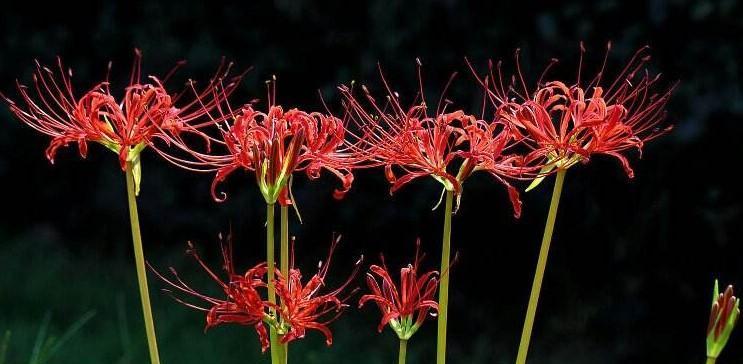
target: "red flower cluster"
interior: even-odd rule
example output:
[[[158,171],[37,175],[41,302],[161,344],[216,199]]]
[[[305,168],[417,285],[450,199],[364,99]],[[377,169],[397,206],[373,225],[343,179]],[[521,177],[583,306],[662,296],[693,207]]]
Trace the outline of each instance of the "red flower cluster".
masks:
[[[623,151],[633,148],[641,149],[644,144],[671,129],[657,127],[665,119],[665,106],[674,87],[655,92],[659,77],[651,77],[644,67],[649,60],[646,48],[641,48],[611,82],[603,81],[608,51],[599,72],[588,82],[581,81],[583,45],[577,81],[572,86],[560,80],[544,81],[555,60],[545,70],[532,91],[526,84],[516,54],[517,74],[506,83],[499,64],[482,77],[476,75],[494,109],[490,119],[469,114],[460,109],[450,110],[453,103],[444,96],[454,76],[448,82],[434,112],[430,112],[423,90],[420,61],[418,63],[419,93],[408,106],[382,76],[385,98],[382,104],[364,85],[363,100],[359,100],[348,86],[340,86],[346,114],[361,130],[359,137],[348,130],[346,121],[325,113],[282,108],[275,103],[275,80],[269,82],[267,111],[258,111],[251,102],[234,110],[227,101],[241,76],[235,77],[224,84],[231,67],[222,64],[209,84],[198,92],[192,84],[194,99],[182,105],[177,101],[183,93],[173,96],[162,86],[175,69],[162,80],[150,75],[148,84],[141,82],[141,54],[137,50],[128,87],[119,101],[111,94],[108,80],[102,82],[78,99],[73,93],[70,73],[58,62],[58,73],[38,64],[34,77],[35,98],[24,85],[17,84],[26,108],[6,98],[14,114],[27,125],[54,138],[46,152],[51,161],[60,146],[77,142],[82,156],[86,155],[89,141],[97,142],[118,153],[123,169],[128,161],[138,165],[139,153],[155,139],[162,139],[175,149],[155,148],[161,155],[174,164],[193,171],[213,172],[212,195],[218,201],[227,196],[217,192],[217,186],[238,168],[254,172],[259,189],[268,203],[291,204],[290,180],[294,172],[303,171],[311,178],[318,178],[323,169],[337,176],[342,185],[333,194],[340,199],[352,185],[354,168],[383,166],[393,192],[417,178],[430,176],[461,198],[463,182],[476,171],[487,172],[507,187],[516,217],[520,215],[521,207],[518,190],[510,184],[514,180],[533,180],[530,190],[548,174],[588,160],[594,154],[610,155],[618,159],[630,177],[634,174]],[[181,135],[184,131],[196,133],[207,142],[204,150],[198,150]],[[206,133],[209,126],[216,128],[215,136]]]
[[[347,113],[365,131],[357,146],[364,149],[373,165],[384,165],[386,177],[392,185],[391,194],[416,178],[431,176],[442,184],[446,190],[461,195],[463,182],[475,171],[483,171],[490,174],[507,187],[516,216],[520,216],[521,206],[518,192],[506,179],[524,178],[535,167],[527,165],[522,157],[511,152],[515,142],[510,126],[498,121],[489,122],[460,110],[446,111],[451,102],[445,99],[445,92],[454,77],[447,84],[434,113],[430,116],[421,81],[420,89],[411,106],[404,106],[398,94],[391,89],[380,69],[381,79],[386,92],[386,101],[381,106],[366,86],[362,87],[367,103],[367,107],[353,95],[352,89],[343,85],[339,88],[344,97]],[[421,63],[418,62],[419,81],[421,78]],[[401,176],[397,176],[396,169],[401,172]],[[452,165],[459,161],[458,167]]]
[[[220,201],[227,197],[216,189],[231,173],[242,168],[252,173],[267,204],[292,204],[291,180],[295,172],[304,172],[311,179],[319,178],[323,169],[336,176],[342,184],[333,194],[340,199],[353,185],[353,169],[383,166],[392,193],[416,179],[429,176],[442,184],[445,190],[461,198],[464,182],[478,170],[489,174],[506,187],[517,218],[521,214],[521,202],[513,181],[531,180],[530,190],[549,174],[589,160],[592,155],[607,155],[618,159],[630,178],[634,175],[624,151],[637,148],[672,129],[658,127],[665,118],[665,108],[674,87],[658,90],[659,76],[651,76],[645,68],[648,48],[640,48],[611,82],[603,81],[609,50],[599,71],[588,83],[581,79],[584,49],[581,44],[581,59],[575,83],[545,79],[554,59],[532,89],[526,85],[516,52],[517,73],[511,77],[503,77],[500,63],[481,76],[471,67],[493,109],[487,118],[485,104],[479,117],[456,107],[445,96],[454,76],[448,81],[434,111],[430,109],[423,91],[421,64],[418,60],[419,93],[407,104],[391,87],[380,70],[384,102],[363,85],[360,99],[349,86],[339,86],[346,115],[342,120],[326,112],[309,112],[294,108],[287,110],[276,104],[275,78],[269,82],[266,110],[257,110],[254,101],[233,109],[228,100],[243,75],[226,80],[232,67],[222,63],[211,81],[198,91],[192,82],[187,92],[172,95],[163,86],[178,66],[161,79],[151,75],[146,83],[141,80],[141,53],[137,50],[129,82],[120,100],[112,95],[108,78],[77,98],[73,90],[70,70],[65,70],[60,60],[55,71],[37,64],[33,89],[17,83],[23,106],[3,96],[17,118],[34,129],[53,138],[45,154],[52,163],[58,148],[77,142],[81,156],[86,157],[89,142],[99,143],[118,154],[122,169],[132,165],[137,183],[140,152],[149,145],[168,161],[187,170],[215,173],[211,188],[213,199]],[[322,332],[329,346],[333,338],[328,326],[347,305],[340,296],[358,272],[360,260],[350,277],[339,288],[322,294],[330,262],[338,240],[334,240],[326,263],[305,283],[293,262],[287,276],[260,264],[239,275],[233,267],[231,245],[221,247],[228,280],[221,280],[190,246],[189,252],[224,292],[225,298],[216,298],[196,292],[172,270],[172,280],[155,273],[178,292],[203,300],[207,308],[175,298],[187,306],[206,312],[206,328],[228,323],[254,326],[264,351],[269,345],[266,325],[273,327],[284,344],[304,337],[308,329]],[[372,293],[361,297],[360,306],[372,300],[382,312],[380,331],[388,324],[406,341],[439,308],[434,298],[440,280],[437,271],[418,274],[421,255],[417,250],[414,262],[401,270],[399,286],[395,284],[385,264],[372,266],[366,280]],[[713,349],[718,352],[737,316],[738,302],[728,290],[714,304],[708,333],[713,333]],[[265,301],[268,274],[274,275],[280,304]],[[349,130],[349,120],[360,128],[358,136]],[[188,102],[179,102],[186,93],[194,97]],[[203,148],[194,148],[194,141],[203,141]],[[153,144],[158,138],[169,148]]]
[[[347,306],[339,296],[356,276],[362,260],[358,260],[352,273],[344,283],[334,290],[323,294],[318,293],[326,284],[326,277],[332,258],[333,253],[339,241],[340,237],[332,243],[327,261],[320,263],[319,271],[304,284],[302,282],[302,272],[294,267],[294,251],[292,247],[292,257],[288,276],[284,277],[277,270],[276,290],[281,302],[274,307],[279,313],[282,321],[282,327],[276,331],[282,335],[281,343],[285,343],[304,338],[307,329],[319,330],[326,338],[326,344],[331,346],[333,339],[332,334],[327,325],[339,317],[343,309]]]
[[[520,69],[518,51],[516,55],[518,74],[507,88],[504,84],[499,62],[496,72],[490,62],[489,75],[478,79],[487,89],[489,98],[496,110],[496,118],[509,124],[515,138],[529,147],[526,160],[542,160],[542,175],[556,169],[566,169],[579,162],[587,162],[592,155],[603,154],[617,158],[630,178],[635,176],[626,157],[622,154],[625,150],[633,148],[640,150],[645,142],[653,139],[671,130],[671,126],[661,128],[657,127],[666,117],[665,108],[674,87],[655,92],[659,76],[650,76],[644,65],[650,60],[645,47],[638,50],[616,77],[607,83],[603,80],[607,58],[611,47],[609,43],[601,69],[589,82],[584,83],[581,77],[584,49],[581,43],[581,59],[575,84],[569,86],[563,81],[544,81],[549,70],[558,60],[553,60],[543,73],[534,90],[530,92]],[[530,189],[539,183],[542,178],[536,178]]]
[[[247,104],[235,111],[228,104],[218,107],[219,115],[212,118],[212,123],[219,131],[218,137],[209,137],[206,152],[198,151],[177,135],[169,135],[166,141],[189,155],[183,159],[169,152],[159,151],[165,158],[177,165],[189,170],[203,172],[216,172],[212,185],[212,194],[215,200],[223,201],[227,194],[215,192],[218,184],[234,171],[241,168],[254,173],[260,190],[267,203],[278,202],[285,205],[291,203],[290,180],[294,172],[303,171],[311,178],[318,178],[322,169],[329,171],[340,179],[342,185],[333,195],[340,199],[350,188],[354,178],[351,172],[353,164],[353,154],[348,151],[345,145],[345,122],[331,115],[318,112],[307,112],[297,109],[284,110],[281,106],[275,105],[275,86],[273,80],[269,83],[268,112],[257,111],[252,104]],[[221,147],[221,152],[210,152],[214,143]]]
[[[362,87],[366,102],[360,101],[347,86],[340,87],[348,114],[365,132],[355,145],[362,146],[372,166],[383,165],[393,192],[416,178],[430,176],[444,185],[445,189],[460,195],[463,181],[476,171],[486,171],[508,188],[516,216],[520,215],[520,203],[517,191],[507,180],[533,179],[532,188],[545,176],[556,169],[566,169],[580,161],[586,162],[592,154],[604,154],[618,158],[631,178],[633,173],[623,151],[632,148],[641,149],[644,143],[670,130],[656,127],[665,119],[665,106],[674,87],[655,93],[659,77],[651,77],[643,67],[649,60],[645,48],[639,50],[609,85],[603,85],[604,66],[590,82],[583,84],[580,78],[583,49],[581,45],[581,64],[577,81],[572,87],[561,81],[542,82],[550,67],[545,70],[536,90],[530,93],[519,67],[516,75],[506,87],[499,63],[496,71],[491,61],[488,74],[483,77],[476,76],[495,110],[490,121],[460,110],[446,111],[452,103],[442,95],[434,113],[430,116],[421,81],[419,92],[410,106],[405,106],[399,96],[381,76],[386,95],[384,103],[379,103],[366,86]],[[417,75],[421,79],[420,62]]]
[[[228,244],[222,243],[222,254],[227,278],[225,282],[207,266],[190,243],[187,251],[226,294],[224,299],[215,298],[198,292],[180,278],[177,272],[171,267],[172,279],[167,278],[150,266],[151,270],[162,280],[179,292],[184,293],[204,301],[210,307],[203,307],[186,301],[171,294],[175,300],[189,307],[206,312],[206,328],[232,323],[242,325],[253,326],[259,337],[263,352],[270,346],[265,324],[270,325],[282,336],[282,344],[304,338],[307,329],[317,330],[325,335],[327,344],[332,345],[332,334],[327,325],[336,319],[347,305],[339,297],[356,275],[362,260],[357,261],[355,269],[346,282],[336,289],[320,295],[320,290],[324,287],[333,252],[339,240],[334,240],[327,260],[310,280],[303,284],[301,270],[294,268],[293,259],[288,277],[284,277],[276,270],[276,290],[281,302],[274,304],[263,299],[267,285],[267,268],[265,263],[261,263],[241,274],[237,274],[233,264],[231,238],[228,236]]]
[[[201,90],[196,92],[198,99],[180,103],[182,94],[172,94],[165,89],[164,84],[181,64],[172,69],[162,80],[154,76],[148,76],[148,83],[141,80],[141,52],[136,50],[128,87],[124,87],[122,99],[118,99],[112,94],[108,79],[98,84],[78,98],[75,94],[72,83],[72,70],[66,70],[58,57],[56,72],[37,62],[33,80],[34,97],[29,87],[17,82],[18,91],[25,106],[3,96],[11,111],[18,119],[38,131],[52,137],[52,141],[46,151],[47,158],[53,163],[57,148],[76,142],[81,156],[86,158],[89,142],[97,142],[118,154],[122,169],[126,168],[126,163],[136,161],[141,151],[163,130],[176,134],[186,131],[195,132],[195,128],[189,123],[201,117],[218,104],[233,91],[242,76],[237,76],[230,80],[222,93],[214,93],[216,86],[230,73],[231,65],[220,64],[212,81]]]
[[[418,330],[429,315],[434,316],[439,307],[434,297],[438,287],[438,271],[432,271],[419,275],[418,271],[419,265],[423,257],[420,252],[420,241],[418,239],[414,263],[402,268],[400,272],[400,283],[398,288],[391,276],[382,256],[382,265],[372,265],[367,276],[367,283],[371,292],[361,297],[359,303],[360,307],[370,301],[376,303],[382,314],[382,318],[378,327],[380,333],[388,323],[401,340],[407,340]]]

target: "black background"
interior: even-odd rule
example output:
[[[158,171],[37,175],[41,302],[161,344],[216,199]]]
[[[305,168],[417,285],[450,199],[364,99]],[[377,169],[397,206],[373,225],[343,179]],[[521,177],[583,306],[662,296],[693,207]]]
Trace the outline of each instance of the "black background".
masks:
[[[290,0],[227,3],[185,0],[170,2],[143,1],[45,4],[27,1],[4,4],[0,16],[0,90],[14,96],[14,79],[29,82],[34,58],[52,65],[57,54],[73,69],[78,92],[103,79],[108,60],[114,60],[114,79],[125,83],[135,46],[143,50],[145,73],[161,74],[182,58],[189,62],[173,85],[187,77],[205,79],[224,55],[243,69],[254,65],[235,98],[243,100],[264,96],[264,80],[277,74],[279,104],[319,109],[318,89],[338,111],[337,85],[351,80],[377,83],[376,62],[383,64],[389,80],[404,94],[411,95],[416,86],[415,57],[422,59],[427,92],[436,97],[451,71],[461,71],[450,97],[465,108],[477,109],[476,87],[463,67],[465,55],[482,67],[488,58],[512,60],[515,48],[522,48],[524,71],[534,78],[553,56],[562,60],[554,75],[573,81],[577,67],[579,41],[586,42],[588,69],[598,67],[608,40],[615,45],[609,61],[615,70],[641,45],[652,47],[652,70],[662,72],[665,82],[681,81],[668,109],[674,132],[648,145],[642,159],[632,156],[637,178],[629,180],[614,160],[597,158],[568,172],[530,356],[532,362],[699,363],[704,359],[704,340],[713,278],[743,285],[740,180],[743,97],[741,87],[743,11],[737,1],[566,1],[548,5],[523,1],[506,4],[447,1],[366,2]],[[112,274],[106,262],[131,259],[124,180],[114,155],[95,145],[86,161],[79,158],[75,148],[61,149],[53,166],[43,157],[48,140],[15,121],[5,108],[0,112],[1,254],[13,260],[33,262],[2,273],[15,278],[0,289],[0,328],[21,318],[32,322],[42,316],[22,303],[42,301],[47,310],[55,311],[54,299],[25,296],[23,288],[54,254],[99,261],[94,277]],[[450,361],[511,362],[515,354],[553,181],[524,196],[524,215],[514,221],[505,191],[484,174],[467,182],[461,208],[454,219],[453,247],[461,256],[453,272]],[[334,231],[345,235],[333,271],[340,280],[359,253],[372,262],[383,251],[393,266],[409,261],[416,237],[421,237],[432,269],[438,262],[442,210],[431,211],[439,196],[439,185],[433,180],[416,181],[391,197],[381,171],[358,171],[352,191],[340,202],[330,196],[337,182],[327,175],[317,182],[298,177],[294,189],[304,220],[290,227],[298,240],[298,261],[310,270],[323,257]],[[148,258],[163,267],[193,239],[216,265],[215,235],[233,228],[240,266],[255,263],[263,255],[263,203],[251,176],[237,172],[223,187],[230,195],[226,203],[213,203],[209,193],[210,177],[176,169],[150,153],[145,154],[140,213]],[[369,317],[350,320],[367,326],[343,329],[374,334],[376,313],[371,309],[349,315]],[[723,357],[726,363],[737,363],[743,353],[738,332]],[[11,242],[46,242],[12,257]],[[59,284],[48,289],[65,289],[67,271],[58,271]],[[160,299],[162,310],[186,310],[167,300]],[[176,338],[160,337],[161,346],[175,345]],[[437,326],[430,321],[421,347]],[[133,281],[133,270],[122,274]],[[88,308],[80,304],[76,317]],[[395,356],[391,345],[386,358]]]

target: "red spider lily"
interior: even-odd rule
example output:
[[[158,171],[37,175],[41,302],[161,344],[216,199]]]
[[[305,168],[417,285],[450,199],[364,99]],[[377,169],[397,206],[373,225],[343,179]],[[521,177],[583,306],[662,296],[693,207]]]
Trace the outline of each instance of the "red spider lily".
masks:
[[[726,345],[730,335],[736,324],[740,315],[740,308],[739,310],[740,300],[734,294],[732,285],[728,286],[724,293],[719,293],[719,286],[716,279],[713,294],[712,304],[707,331],[707,356],[713,358],[717,358]]]
[[[457,196],[461,195],[463,182],[475,171],[486,171],[507,187],[513,204],[516,217],[520,214],[520,203],[518,192],[505,180],[521,177],[532,169],[525,165],[522,157],[509,153],[514,141],[510,126],[499,122],[488,122],[459,110],[449,112],[445,109],[452,103],[442,96],[433,116],[429,115],[421,80],[419,93],[410,107],[404,107],[397,93],[391,89],[380,69],[381,79],[387,94],[385,104],[381,105],[366,87],[361,87],[369,104],[367,108],[354,96],[351,89],[345,86],[340,87],[348,114],[366,132],[358,143],[370,157],[372,164],[384,165],[386,177],[391,184],[391,193],[417,178],[429,176],[442,183],[446,190],[455,192]],[[450,172],[459,159],[459,173]],[[419,81],[421,78],[421,65],[418,61]],[[453,80],[454,74],[446,85],[445,91]],[[398,177],[396,170],[401,171],[402,175]]]
[[[231,66],[222,63],[211,82],[198,93],[199,99],[184,103],[179,102],[183,94],[171,95],[163,85],[182,63],[182,61],[161,80],[154,76],[149,76],[147,84],[141,81],[141,52],[136,50],[128,87],[124,89],[124,95],[119,101],[112,95],[108,78],[79,97],[75,96],[72,83],[72,71],[64,67],[59,57],[56,71],[36,63],[36,69],[33,76],[35,97],[28,87],[17,81],[17,88],[25,106],[3,96],[13,114],[20,120],[34,129],[53,138],[45,153],[52,164],[58,148],[77,142],[80,154],[84,159],[87,155],[89,142],[97,142],[118,154],[121,168],[125,170],[128,161],[138,166],[140,152],[164,129],[172,133],[198,132],[188,123],[199,118],[219,103],[220,99],[233,91],[241,76],[232,78],[223,94],[216,94],[212,91],[222,79],[229,74]]]
[[[623,151],[633,148],[641,150],[644,143],[670,131],[671,126],[659,129],[658,125],[666,118],[665,108],[674,87],[656,92],[660,75],[651,76],[644,66],[651,58],[647,54],[648,46],[638,50],[616,77],[608,83],[603,80],[607,58],[611,47],[610,42],[600,70],[587,84],[581,81],[582,60],[585,50],[581,43],[581,59],[575,84],[569,86],[561,81],[542,82],[549,70],[558,61],[553,59],[538,81],[536,90],[530,92],[520,70],[518,50],[516,56],[518,75],[508,87],[504,86],[499,63],[495,73],[491,61],[489,75],[479,81],[488,88],[490,99],[497,106],[497,116],[511,125],[517,139],[526,143],[532,150],[527,159],[546,158],[543,175],[554,169],[566,169],[579,162],[587,162],[591,155],[604,154],[617,158],[630,178],[635,176]],[[537,178],[530,188],[536,186],[542,178]]]
[[[468,122],[463,124],[462,128],[464,132],[457,144],[466,143],[466,147],[454,153],[463,160],[456,178],[463,183],[473,172],[482,171],[488,173],[506,187],[514,210],[514,216],[518,218],[521,214],[522,206],[518,190],[509,183],[505,178],[518,179],[528,178],[542,167],[537,164],[527,162],[523,156],[508,151],[514,144],[513,136],[508,125],[500,122],[487,122],[470,116]]]
[[[280,315],[282,324],[277,330],[282,336],[281,342],[285,343],[304,338],[307,330],[311,329],[319,331],[325,336],[327,346],[332,345],[333,337],[328,325],[339,317],[343,310],[347,306],[339,296],[356,276],[362,260],[358,260],[353,271],[347,280],[336,289],[324,294],[318,293],[325,285],[326,276],[331,263],[333,253],[339,241],[340,237],[333,241],[326,263],[321,262],[318,272],[309,279],[306,284],[302,284],[302,274],[300,270],[294,267],[293,247],[289,272],[286,277],[277,271],[276,291],[281,301],[280,305],[275,305],[275,309]]]
[[[170,267],[173,279],[166,278],[150,266],[150,268],[159,278],[178,291],[200,299],[207,303],[209,307],[205,308],[173,296],[176,301],[194,309],[206,312],[206,330],[219,325],[230,323],[249,326],[253,326],[257,333],[264,353],[269,346],[269,341],[267,332],[264,322],[273,322],[266,312],[266,305],[257,289],[267,286],[264,280],[267,270],[264,262],[248,270],[242,275],[236,273],[233,265],[231,239],[228,237],[229,242],[227,246],[222,243],[222,253],[224,261],[224,268],[227,273],[228,278],[226,282],[219,278],[203,261],[190,243],[187,253],[193,256],[206,272],[220,287],[226,295],[226,299],[219,299],[198,292],[182,280],[174,269]]]
[[[216,172],[212,185],[212,194],[215,200],[222,201],[227,197],[225,193],[217,193],[216,188],[233,172],[241,168],[254,173],[259,187],[267,203],[279,202],[285,205],[291,203],[290,180],[294,172],[303,171],[312,179],[318,178],[322,169],[329,171],[340,179],[342,186],[334,191],[334,197],[341,199],[350,188],[353,181],[351,153],[345,146],[345,122],[336,117],[318,112],[307,112],[297,109],[284,110],[281,106],[275,105],[275,86],[269,81],[268,112],[257,111],[250,103],[235,111],[227,104],[219,107],[219,116],[212,119],[219,132],[218,138],[210,137],[206,152],[197,151],[176,135],[169,138],[168,142],[189,155],[185,159],[166,151],[159,151],[166,159],[185,169],[201,172]],[[211,144],[222,146],[223,152],[211,153]]]
[[[382,256],[382,266],[372,265],[367,276],[367,283],[371,292],[361,297],[359,304],[360,308],[369,301],[376,303],[382,314],[382,318],[378,327],[380,333],[388,323],[401,340],[407,340],[419,329],[429,315],[434,316],[439,309],[435,297],[439,281],[437,271],[432,271],[419,275],[418,271],[419,265],[423,258],[420,252],[420,241],[418,239],[414,263],[402,268],[400,272],[400,283],[398,288],[391,276]]]

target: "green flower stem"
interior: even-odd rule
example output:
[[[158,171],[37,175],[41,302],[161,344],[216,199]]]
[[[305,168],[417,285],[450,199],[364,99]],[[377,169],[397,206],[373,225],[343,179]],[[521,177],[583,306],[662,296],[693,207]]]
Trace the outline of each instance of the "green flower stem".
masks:
[[[398,364],[405,364],[406,362],[407,342],[407,340],[401,339],[400,342],[399,351],[399,355]]]
[[[275,261],[274,257],[275,253],[274,234],[274,214],[275,210],[273,202],[272,203],[267,204],[267,215],[266,226],[267,232],[266,236],[267,252],[267,260],[266,258],[268,274],[268,301],[273,304],[276,304],[276,295],[274,279],[275,265]],[[271,324],[270,327],[270,343],[271,359],[273,364],[277,364],[281,363],[281,350],[276,330]]]
[[[447,189],[446,194],[446,207],[445,211],[443,233],[440,277],[439,298],[438,326],[437,345],[437,364],[445,364],[446,360],[447,319],[448,315],[449,277],[448,271],[450,264],[451,219],[452,217],[453,191]]]
[[[281,219],[281,232],[280,240],[281,238],[280,249],[280,270],[285,279],[289,276],[289,262],[290,258],[289,247],[289,210],[288,206],[282,205],[280,209]],[[288,343],[281,345],[282,351],[282,363],[284,364],[288,363]]]
[[[706,361],[706,364],[715,364],[716,360],[715,358],[709,357],[708,357]]]
[[[542,241],[536,270],[534,278],[519,347],[516,364],[525,364],[537,307],[550,246],[558,208],[566,171],[565,169],[559,169],[556,174],[556,178]]]
[[[280,258],[280,270],[283,276],[288,276],[289,268],[289,234],[288,229],[289,221],[288,206],[281,206],[281,235]]]
[[[142,244],[137,207],[135,181],[132,163],[127,163],[126,168],[126,180],[130,221],[135,257],[137,276],[145,326],[151,364],[160,364],[155,328],[151,307],[145,265],[145,261]]]

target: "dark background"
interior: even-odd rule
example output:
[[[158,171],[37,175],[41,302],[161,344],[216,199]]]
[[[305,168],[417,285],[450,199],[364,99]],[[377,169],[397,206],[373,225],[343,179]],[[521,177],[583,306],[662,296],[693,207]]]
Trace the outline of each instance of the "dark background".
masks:
[[[243,101],[264,95],[264,80],[277,74],[280,104],[319,109],[318,89],[338,111],[336,84],[356,80],[377,83],[376,62],[382,62],[390,80],[407,96],[415,88],[415,56],[423,59],[427,92],[436,96],[452,70],[462,72],[450,96],[464,107],[476,109],[476,87],[462,65],[464,55],[482,66],[488,58],[511,60],[515,49],[522,48],[525,72],[534,77],[553,56],[562,60],[554,75],[574,80],[580,40],[588,47],[587,69],[596,69],[609,39],[615,45],[609,59],[614,70],[643,44],[652,46],[652,69],[663,72],[665,82],[682,81],[668,108],[674,132],[648,145],[642,160],[632,156],[637,178],[629,181],[614,160],[597,158],[568,172],[529,359],[535,363],[702,363],[712,279],[743,285],[740,172],[743,101],[740,62],[743,57],[743,5],[733,0],[705,1],[565,1],[547,6],[525,1],[490,5],[449,1],[366,2],[289,0],[227,3],[185,0],[170,2],[137,1],[88,3],[19,1],[3,5],[0,15],[0,90],[14,96],[14,79],[29,82],[34,58],[52,65],[57,54],[73,69],[78,92],[103,79],[107,61],[114,60],[114,79],[126,80],[134,46],[143,49],[145,73],[162,74],[181,58],[190,61],[180,75],[204,80],[224,55],[242,68],[254,66],[235,98]],[[123,177],[114,155],[94,145],[87,160],[80,160],[74,147],[61,150],[53,167],[43,158],[48,139],[19,124],[3,107],[0,140],[0,189],[3,213],[0,222],[0,330],[11,330],[8,363],[26,363],[43,316],[51,312],[49,335],[57,335],[84,313],[94,309],[96,315],[51,361],[61,363],[144,363],[146,352],[135,281]],[[515,357],[552,182],[524,195],[524,217],[514,221],[504,190],[483,174],[467,182],[461,208],[454,220],[453,245],[461,257],[453,272],[449,355],[451,363],[509,363]],[[439,196],[439,185],[432,180],[417,181],[390,198],[381,171],[361,171],[345,201],[334,201],[330,193],[338,182],[327,176],[314,183],[298,177],[294,190],[305,220],[290,227],[298,239],[298,261],[309,273],[324,256],[334,231],[345,235],[331,273],[336,281],[346,276],[358,254],[364,253],[370,263],[384,250],[392,266],[408,262],[418,236],[429,253],[428,268],[437,267],[442,210],[431,211]],[[216,233],[234,230],[238,266],[254,265],[264,255],[263,204],[252,177],[238,172],[223,187],[231,196],[224,204],[213,203],[209,194],[210,175],[194,175],[164,163],[151,152],[145,154],[140,213],[147,257],[158,268],[173,265],[206,290],[214,289],[183,254],[186,241],[194,240],[211,264],[219,266]],[[218,328],[203,335],[203,317],[157,293],[162,284],[150,278],[163,363],[229,363],[268,362],[268,356],[259,357],[255,335],[243,327]],[[318,333],[291,348],[296,363],[389,363],[395,358],[397,347],[391,330],[376,335],[376,309],[352,310],[333,325],[336,345],[326,349]],[[433,362],[435,323],[431,320],[411,342],[410,362]],[[739,363],[743,354],[741,333],[735,333],[719,363]]]

